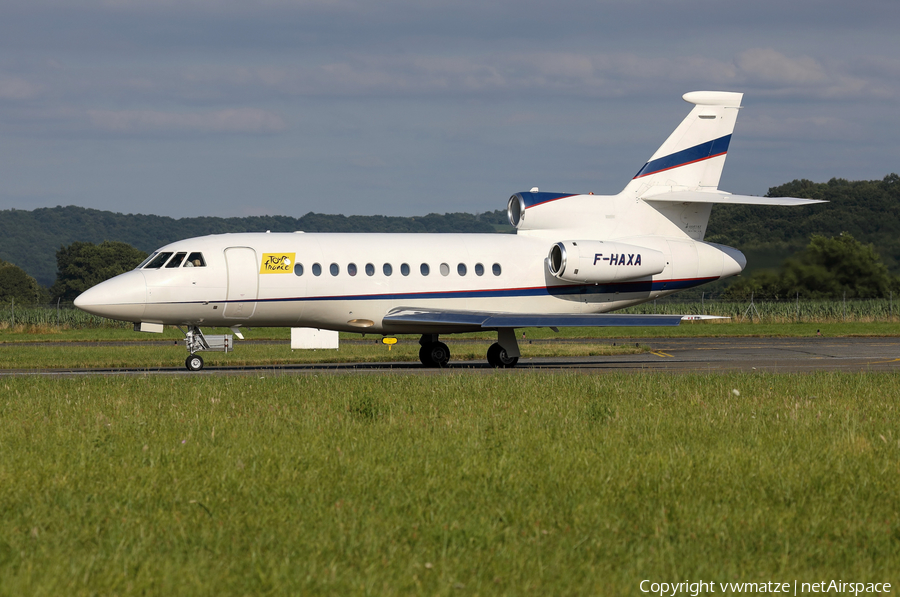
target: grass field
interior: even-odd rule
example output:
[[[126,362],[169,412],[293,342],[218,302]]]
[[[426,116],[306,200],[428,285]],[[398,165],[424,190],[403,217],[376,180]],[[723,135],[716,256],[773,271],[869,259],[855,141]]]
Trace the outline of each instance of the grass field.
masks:
[[[900,574],[900,376],[884,374],[726,375],[543,374],[498,372],[485,376],[445,372],[435,379],[410,376],[352,376],[34,379],[0,378],[0,595],[101,595],[436,594],[637,595],[640,580],[791,581],[847,580],[898,583]]]

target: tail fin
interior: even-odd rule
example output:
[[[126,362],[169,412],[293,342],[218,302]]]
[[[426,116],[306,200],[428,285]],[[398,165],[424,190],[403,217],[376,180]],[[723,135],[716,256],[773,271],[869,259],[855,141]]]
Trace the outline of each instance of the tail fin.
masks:
[[[682,99],[696,105],[688,115],[624,189],[622,193],[644,198],[661,192],[717,189],[743,94],[730,92],[697,91],[685,94]]]

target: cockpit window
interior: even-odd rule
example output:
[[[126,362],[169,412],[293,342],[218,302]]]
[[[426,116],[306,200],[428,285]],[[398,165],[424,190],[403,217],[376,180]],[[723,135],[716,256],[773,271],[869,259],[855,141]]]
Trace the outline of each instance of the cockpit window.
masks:
[[[205,261],[201,252],[192,252],[188,257],[183,267],[205,267],[206,265]]]
[[[168,259],[172,256],[172,252],[162,252],[157,254],[145,267],[145,269],[158,269],[162,267]]]
[[[136,267],[135,269],[140,269],[142,268],[155,257],[158,255],[158,252],[154,252],[151,254]]]
[[[180,266],[186,254],[185,252],[179,252],[174,255],[170,261],[166,264],[165,268],[176,268]]]

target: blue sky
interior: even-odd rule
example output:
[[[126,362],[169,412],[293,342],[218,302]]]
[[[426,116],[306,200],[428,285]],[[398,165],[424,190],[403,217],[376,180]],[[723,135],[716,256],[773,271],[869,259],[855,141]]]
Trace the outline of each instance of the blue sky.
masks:
[[[501,209],[511,193],[537,186],[546,191],[616,193],[625,185],[690,109],[680,95],[700,88],[746,93],[720,188],[739,193],[764,194],[768,188],[798,178],[878,179],[898,169],[900,121],[900,2],[893,0],[756,1],[743,3],[699,0],[532,1],[178,0],[0,0],[0,209],[64,205],[173,216],[331,213],[404,215]]]

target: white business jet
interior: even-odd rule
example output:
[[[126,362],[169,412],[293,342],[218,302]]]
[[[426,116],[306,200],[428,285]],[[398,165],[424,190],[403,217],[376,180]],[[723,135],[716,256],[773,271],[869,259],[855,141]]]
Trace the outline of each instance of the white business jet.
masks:
[[[451,354],[438,335],[488,330],[497,332],[498,341],[487,350],[487,362],[496,367],[514,367],[520,355],[514,329],[533,327],[678,325],[682,317],[607,313],[740,273],[747,263],[743,253],[730,247],[703,242],[711,207],[714,203],[789,206],[819,203],[808,199],[741,196],[717,190],[742,97],[742,93],[698,91],[682,96],[694,108],[619,194],[610,196],[532,191],[516,193],[508,200],[508,216],[516,234],[418,234],[248,233],[213,235],[174,242],[157,250],[134,270],[124,273],[83,292],[74,302],[81,310],[112,319],[133,322],[136,331],[162,332],[164,325],[184,326],[188,370],[203,368],[202,350],[228,350],[231,336],[204,336],[199,326],[229,327],[240,339],[242,327],[301,327],[385,335],[420,334],[420,360],[424,366],[446,366]]]

